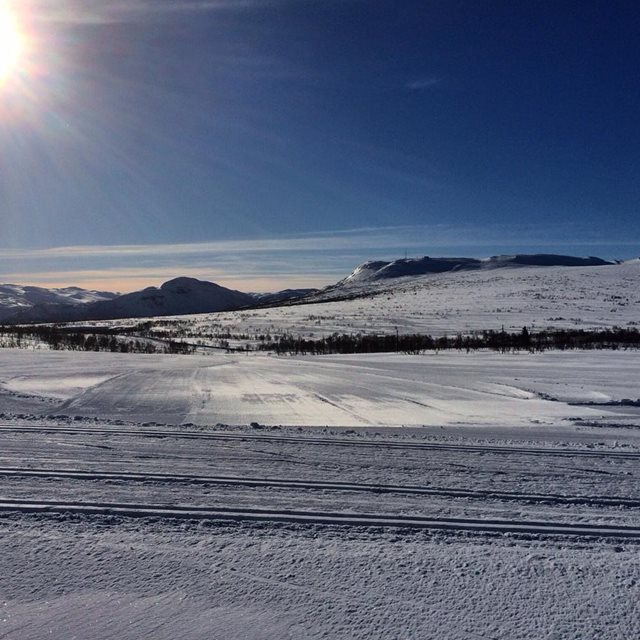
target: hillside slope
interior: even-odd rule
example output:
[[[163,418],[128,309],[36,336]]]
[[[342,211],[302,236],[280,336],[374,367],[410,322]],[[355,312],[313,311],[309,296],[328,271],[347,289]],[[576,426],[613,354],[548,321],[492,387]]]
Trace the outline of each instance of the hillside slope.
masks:
[[[268,334],[272,337],[285,334],[315,338],[334,333],[396,333],[427,333],[435,336],[488,329],[518,331],[524,326],[537,330],[545,328],[591,328],[640,326],[640,260],[622,264],[588,267],[526,267],[510,269],[459,271],[379,281],[354,288],[354,296],[272,308],[243,310],[212,315],[190,316],[179,318],[181,326],[189,325],[193,335],[204,333],[214,336],[228,333],[257,336]]]
[[[150,287],[143,290],[126,294],[112,300],[91,304],[83,310],[87,319],[103,319],[207,313],[233,309],[252,304],[254,300],[250,295],[223,287],[214,283],[191,278],[181,277],[166,282],[158,288]]]
[[[529,266],[542,267],[575,267],[600,266],[609,265],[614,263],[595,257],[586,258],[553,254],[516,254],[493,256],[486,259],[443,257],[434,258],[427,256],[420,258],[408,258],[391,261],[370,261],[356,267],[353,272],[336,284],[337,288],[369,282],[405,277],[459,271],[521,267]]]
[[[173,315],[207,313],[235,309],[253,304],[255,299],[250,295],[223,287],[214,283],[184,277],[171,280],[158,287],[150,287],[143,290],[118,296],[117,294],[89,295],[96,292],[86,292],[76,289],[69,289],[67,296],[56,296],[46,289],[40,290],[40,297],[31,296],[36,301],[32,304],[11,304],[8,300],[0,316],[0,320],[6,322],[64,322],[149,317]]]
[[[42,317],[52,314],[70,313],[73,308],[80,308],[98,302],[108,301],[116,298],[118,294],[109,292],[88,290],[76,287],[59,288],[49,289],[40,287],[5,284],[0,286],[0,322],[8,321],[17,317]]]

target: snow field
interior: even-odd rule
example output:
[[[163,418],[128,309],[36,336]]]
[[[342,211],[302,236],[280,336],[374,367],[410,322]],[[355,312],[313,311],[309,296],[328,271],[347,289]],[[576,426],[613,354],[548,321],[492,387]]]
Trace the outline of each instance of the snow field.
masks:
[[[124,354],[0,350],[0,392],[14,412],[20,412],[19,394],[30,407],[35,398],[46,398],[46,412],[60,415],[127,419],[135,422],[156,421],[165,423],[290,425],[325,426],[442,425],[506,425],[558,424],[563,421],[608,419],[635,420],[640,412],[637,406],[614,406],[622,401],[639,399],[640,362],[635,351],[605,351],[532,354],[462,353],[451,352],[413,356],[394,354],[292,358],[261,355],[163,356]]]
[[[2,596],[0,631],[7,638],[38,640],[44,637],[112,640],[172,640],[178,636],[186,640],[258,638],[413,638],[456,640],[463,638],[572,638],[614,639],[639,637],[638,603],[640,574],[636,545],[593,544],[563,540],[529,540],[383,532],[322,527],[216,526],[102,519],[73,518],[46,520],[18,518],[0,521],[3,551],[0,557]]]
[[[487,330],[518,332],[525,326],[532,331],[547,329],[597,329],[617,327],[632,328],[640,326],[640,260],[600,267],[528,267],[493,270],[453,272],[372,282],[318,293],[305,304],[219,313],[78,323],[82,326],[130,327],[149,323],[151,334],[207,347],[257,348],[266,340],[288,335],[316,340],[335,333],[411,334],[416,333],[438,336]]]
[[[273,638],[408,638],[443,639],[476,638],[634,638],[639,634],[640,566],[638,559],[640,528],[637,513],[640,448],[635,430],[596,427],[563,432],[572,442],[557,442],[553,428],[544,433],[500,427],[501,445],[473,445],[428,429],[424,438],[392,437],[393,432],[339,430],[316,437],[317,430],[233,430],[73,424],[52,420],[48,427],[17,420],[0,428],[0,637],[23,640],[46,637],[94,640]],[[462,532],[454,525],[440,531],[401,526],[322,525],[316,515],[323,510],[354,517],[362,513],[471,519],[475,533]],[[307,524],[239,519],[231,524],[212,515],[203,519],[170,516],[170,509],[198,507],[268,510],[309,514]],[[624,525],[636,532],[630,537],[557,535],[564,525]],[[508,523],[546,521],[557,533],[491,533],[484,525],[495,518]],[[71,505],[105,505],[105,514],[51,510],[45,505],[53,500]],[[114,503],[130,504],[131,516],[124,517],[108,507]],[[352,490],[325,486],[330,481],[353,484]],[[392,494],[381,491],[380,484],[396,488]],[[144,514],[154,504],[166,509]],[[421,486],[426,493],[410,493]]]

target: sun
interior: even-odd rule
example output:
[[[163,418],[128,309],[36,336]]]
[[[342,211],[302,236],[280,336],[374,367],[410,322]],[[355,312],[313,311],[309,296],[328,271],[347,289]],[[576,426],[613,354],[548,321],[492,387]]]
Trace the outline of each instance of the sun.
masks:
[[[17,23],[14,17],[5,9],[0,8],[0,84],[9,78],[18,65],[23,51],[23,38],[21,34]]]

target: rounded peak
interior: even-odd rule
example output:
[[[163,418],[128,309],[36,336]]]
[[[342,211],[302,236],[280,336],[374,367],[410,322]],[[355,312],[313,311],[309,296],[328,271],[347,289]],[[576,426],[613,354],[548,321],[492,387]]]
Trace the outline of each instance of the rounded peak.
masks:
[[[212,284],[195,278],[183,276],[181,277],[177,277],[173,279],[167,281],[162,284],[160,288],[166,288],[170,287],[174,285],[181,286],[187,285],[208,284]]]
[[[167,292],[185,293],[197,290],[209,290],[222,288],[218,285],[211,282],[190,277],[185,277],[183,276],[167,281],[160,286],[160,290]]]

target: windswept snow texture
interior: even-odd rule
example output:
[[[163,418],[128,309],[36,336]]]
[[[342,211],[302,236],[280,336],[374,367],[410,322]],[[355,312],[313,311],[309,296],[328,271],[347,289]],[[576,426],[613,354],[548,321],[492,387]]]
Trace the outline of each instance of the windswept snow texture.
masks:
[[[638,545],[559,540],[467,539],[460,536],[336,530],[308,527],[205,526],[189,523],[89,518],[42,519],[14,517],[0,521],[3,550],[0,560],[0,582],[3,586],[0,629],[8,639],[79,638],[86,640],[188,640],[377,639],[418,638],[426,640],[575,638],[613,640],[640,637]]]
[[[640,415],[640,408],[621,401],[640,399],[640,360],[636,352],[581,352],[537,354],[445,353],[417,357],[392,354],[364,356],[333,356],[296,358],[254,355],[178,356],[148,356],[62,352],[32,352],[0,349],[0,398],[20,412],[19,394],[31,404],[33,396],[50,400],[50,413],[175,423],[234,424],[369,426],[483,424],[507,426],[556,423],[576,418],[593,421],[602,417],[629,418]]]

